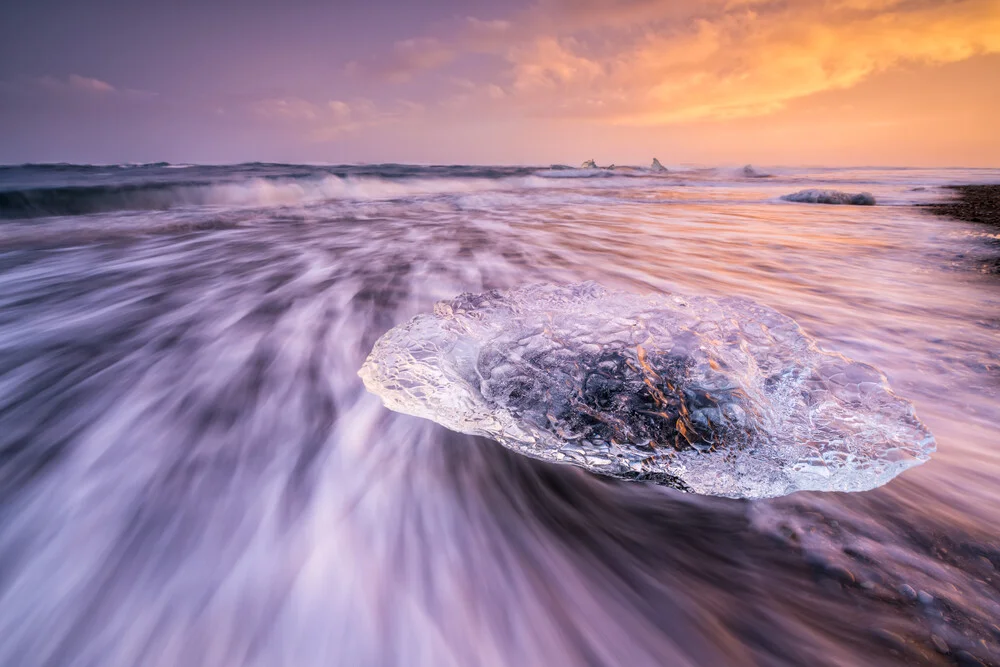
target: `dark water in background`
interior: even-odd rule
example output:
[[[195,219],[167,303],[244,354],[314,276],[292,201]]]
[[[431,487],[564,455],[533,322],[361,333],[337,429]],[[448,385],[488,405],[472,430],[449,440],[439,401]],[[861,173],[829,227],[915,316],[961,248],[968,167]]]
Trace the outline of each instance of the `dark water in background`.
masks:
[[[686,170],[664,176],[520,168],[250,165],[222,167],[7,167],[0,176],[0,665],[807,665],[1000,664],[1000,290],[994,278],[975,272],[989,230],[927,215],[909,204],[935,200],[944,183],[1000,181],[998,170],[776,169],[771,179],[743,178],[737,169]],[[880,367],[936,435],[939,451],[929,463],[868,494],[804,494],[756,503],[697,497],[654,486],[622,483],[520,457],[496,445],[383,409],[355,374],[374,342],[386,329],[460,292],[590,279],[617,288],[748,295],[793,317],[825,347]],[[872,191],[884,207],[793,205],[776,198],[807,186]]]

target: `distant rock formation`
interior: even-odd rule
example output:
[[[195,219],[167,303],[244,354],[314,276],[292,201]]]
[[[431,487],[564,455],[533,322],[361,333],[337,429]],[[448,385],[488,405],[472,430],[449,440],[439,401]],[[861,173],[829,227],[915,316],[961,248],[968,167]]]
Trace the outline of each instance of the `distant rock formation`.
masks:
[[[594,160],[590,159],[582,163],[581,168],[584,169],[597,169],[599,168]]]
[[[651,169],[653,172],[664,173],[669,170],[661,164],[658,159],[654,157],[651,165]]]
[[[782,196],[781,199],[788,201],[802,203],[811,203],[845,205],[875,205],[875,198],[871,193],[865,192],[854,194],[834,190],[814,189],[807,189],[791,194]]]

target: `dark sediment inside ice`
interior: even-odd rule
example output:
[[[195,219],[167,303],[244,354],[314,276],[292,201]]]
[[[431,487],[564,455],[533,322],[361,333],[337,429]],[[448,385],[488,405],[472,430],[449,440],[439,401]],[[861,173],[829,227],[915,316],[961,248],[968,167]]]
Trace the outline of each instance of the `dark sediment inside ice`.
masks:
[[[590,282],[573,285],[532,284],[513,291],[461,295],[391,330],[377,342],[359,373],[367,387],[392,409],[435,421],[456,431],[491,437],[525,455],[575,465],[618,478],[649,480],[695,492],[734,497],[771,497],[801,490],[861,491],[877,487],[911,466],[926,460],[933,448],[933,437],[915,417],[912,406],[893,394],[878,369],[820,350],[790,318],[746,299],[614,292]]]
[[[744,413],[737,400],[740,390],[704,390],[690,384],[691,360],[683,356],[622,346],[602,350],[598,353],[581,353],[572,367],[588,370],[576,377],[565,372],[565,368],[551,362],[552,356],[543,356],[522,368],[528,369],[513,382],[508,377],[495,393],[486,382],[483,388],[489,402],[507,409],[522,419],[562,437],[591,440],[644,443],[651,456],[659,449],[708,451],[729,446],[738,446],[750,436],[741,426]],[[480,357],[480,371],[484,377],[491,377],[494,367],[506,362],[507,356],[499,349]],[[538,405],[548,405],[545,415],[537,414]]]

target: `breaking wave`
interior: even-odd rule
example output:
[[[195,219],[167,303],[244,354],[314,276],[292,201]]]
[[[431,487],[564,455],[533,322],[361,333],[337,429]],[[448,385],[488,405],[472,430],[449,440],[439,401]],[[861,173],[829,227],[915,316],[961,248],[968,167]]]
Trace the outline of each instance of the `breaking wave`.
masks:
[[[328,176],[320,179],[273,179],[257,178],[232,183],[182,182],[79,186],[0,191],[0,218],[19,218],[81,215],[119,211],[153,211],[192,206],[246,207],[262,207],[307,205],[336,199],[378,200],[475,192],[501,188],[512,183],[501,180],[479,179],[414,179],[400,180]]]

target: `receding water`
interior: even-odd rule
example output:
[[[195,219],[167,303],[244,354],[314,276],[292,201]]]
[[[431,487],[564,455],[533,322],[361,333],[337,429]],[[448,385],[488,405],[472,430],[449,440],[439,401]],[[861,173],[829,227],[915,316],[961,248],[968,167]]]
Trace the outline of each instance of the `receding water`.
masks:
[[[0,170],[0,665],[720,665],[1000,664],[1000,281],[976,271],[990,230],[929,215],[911,205],[941,198],[941,184],[1000,180],[998,170],[774,169],[772,178],[743,178],[737,169],[688,169],[661,176],[504,168],[308,167],[265,165],[178,168],[152,167],[19,167]],[[798,494],[775,500],[731,501],[605,478],[519,456],[490,441],[452,433],[427,421],[387,411],[355,375],[375,341],[391,327],[461,292],[588,280],[616,289],[748,296],[796,319],[824,348],[879,367],[938,439],[934,458],[875,491],[858,494]],[[874,193],[876,207],[795,204],[778,197],[810,187]]]

